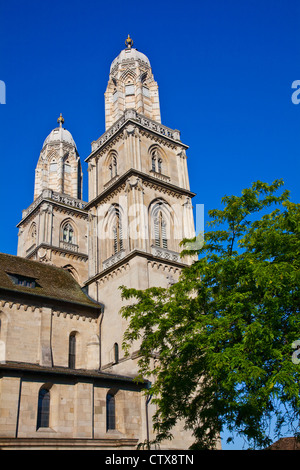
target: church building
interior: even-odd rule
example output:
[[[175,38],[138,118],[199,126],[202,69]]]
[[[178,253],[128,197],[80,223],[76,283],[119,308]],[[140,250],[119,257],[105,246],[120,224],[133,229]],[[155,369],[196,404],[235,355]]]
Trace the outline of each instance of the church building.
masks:
[[[148,58],[134,47],[129,35],[124,48],[111,64],[105,96],[105,132],[91,143],[91,154],[85,159],[88,169],[88,201],[83,201],[83,177],[81,161],[74,138],[65,127],[62,113],[58,119],[58,124],[44,140],[36,167],[33,203],[23,211],[19,225],[17,256],[0,253],[0,449],[136,449],[138,444],[154,438],[150,419],[156,408],[146,400],[143,390],[152,385],[146,380],[138,384],[134,379],[138,372],[139,344],[125,357],[121,346],[127,323],[119,313],[123,303],[119,286],[143,289],[154,286],[166,287],[177,281],[181,270],[193,260],[180,257],[180,240],[195,236],[192,206],[186,155],[188,147],[181,140],[179,131],[166,127],[161,121],[158,87]],[[179,425],[175,425],[173,440],[161,444],[161,449],[188,449],[194,439]]]

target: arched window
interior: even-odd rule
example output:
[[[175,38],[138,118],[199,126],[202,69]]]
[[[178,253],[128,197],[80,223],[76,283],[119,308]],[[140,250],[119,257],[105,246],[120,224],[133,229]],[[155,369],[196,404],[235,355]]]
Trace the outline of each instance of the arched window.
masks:
[[[161,156],[161,152],[156,148],[153,148],[150,153],[151,157],[151,171],[158,173],[162,173],[162,168],[163,160]]]
[[[67,243],[74,244],[75,244],[75,234],[74,229],[70,222],[68,222],[64,224],[62,228],[62,240]]]
[[[165,222],[163,214],[161,210],[160,210],[155,214],[154,219],[154,230],[155,246],[162,247],[167,249],[168,247],[166,229],[166,222]]]
[[[156,171],[156,158],[154,154],[152,157],[152,171],[156,172],[154,171]]]
[[[50,392],[49,390],[45,388],[41,388],[39,392],[38,401],[38,406],[37,425],[37,429],[42,428],[47,428],[49,427],[50,415]]]
[[[160,158],[158,158],[158,166],[157,170],[158,168],[158,173],[161,173],[162,167],[162,159]]]
[[[116,365],[119,361],[119,348],[118,343],[115,343],[114,346],[114,362]]]
[[[78,282],[79,278],[77,270],[72,266],[72,265],[68,264],[64,266],[63,265],[63,269],[71,274],[76,281]]]
[[[107,393],[106,402],[106,425],[107,431],[110,430],[114,430],[116,429],[115,416],[115,397],[116,396],[111,393]]]
[[[111,179],[116,176],[117,176],[117,159],[115,155],[113,155],[111,159],[111,161],[109,165],[110,175]]]
[[[36,239],[37,231],[36,224],[37,223],[33,222],[30,228],[29,233],[29,240],[30,244],[34,244],[36,243]]]
[[[69,355],[68,360],[69,368],[74,369],[75,369],[76,363],[76,337],[75,333],[71,333],[69,337]]]
[[[122,224],[121,215],[118,209],[116,207],[115,212],[115,217],[113,229],[114,243],[114,255],[118,252],[123,249],[123,243]]]

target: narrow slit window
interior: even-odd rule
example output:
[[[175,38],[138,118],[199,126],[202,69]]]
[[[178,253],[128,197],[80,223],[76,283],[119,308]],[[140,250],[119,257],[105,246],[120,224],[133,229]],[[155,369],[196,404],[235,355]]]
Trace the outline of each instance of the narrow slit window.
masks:
[[[119,361],[119,348],[118,343],[115,343],[114,346],[114,362],[116,365]]]
[[[154,236],[155,246],[164,248],[168,248],[167,238],[166,227],[166,223],[161,210],[160,210],[156,216],[154,218]]]
[[[75,369],[76,363],[76,338],[75,334],[71,334],[69,338],[69,368],[74,369]]]
[[[155,173],[156,169],[156,159],[154,155],[152,158],[152,171],[154,171]]]
[[[44,388],[40,390],[38,400],[38,408],[37,425],[37,429],[42,428],[48,428],[49,426],[50,414],[50,391]]]
[[[122,228],[122,224],[121,217],[119,211],[116,211],[114,229],[113,227],[114,243],[114,252],[115,254],[123,249],[123,241]]]
[[[106,403],[106,409],[107,427],[107,431],[110,430],[115,430],[116,426],[115,413],[115,396],[109,393],[107,394]]]

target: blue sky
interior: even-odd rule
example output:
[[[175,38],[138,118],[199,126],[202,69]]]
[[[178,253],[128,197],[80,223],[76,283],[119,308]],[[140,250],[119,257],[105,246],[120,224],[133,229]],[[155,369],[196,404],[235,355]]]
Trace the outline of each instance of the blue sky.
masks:
[[[135,47],[148,56],[159,88],[162,124],[181,131],[182,141],[189,146],[188,157],[191,190],[197,193],[193,204],[204,204],[205,220],[208,210],[220,207],[222,196],[239,193],[258,179],[268,183],[282,177],[294,203],[300,201],[299,170],[300,104],[296,105],[291,101],[293,81],[300,80],[300,2],[295,0],[218,0],[144,2],[138,1],[50,0],[0,0],[0,79],[6,84],[6,104],[0,104],[0,156],[1,160],[0,209],[0,252],[17,254],[17,224],[21,219],[22,211],[33,202],[34,171],[44,139],[57,124],[57,118],[61,112],[65,119],[64,126],[72,133],[82,160],[84,175],[84,199],[87,200],[87,168],[84,160],[90,153],[91,145],[104,131],[104,96],[111,62],[125,46],[124,41],[129,33],[133,39]]]

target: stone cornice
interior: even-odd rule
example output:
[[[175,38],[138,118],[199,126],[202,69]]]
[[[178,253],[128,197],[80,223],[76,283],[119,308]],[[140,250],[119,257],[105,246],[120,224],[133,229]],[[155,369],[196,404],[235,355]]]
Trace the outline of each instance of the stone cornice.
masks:
[[[162,189],[171,191],[176,194],[190,197],[194,197],[196,194],[186,189],[161,180],[155,177],[134,169],[130,169],[116,180],[112,185],[107,188],[95,198],[86,205],[86,209],[89,210],[90,208],[95,206],[111,194],[115,190],[124,184],[129,177],[134,176],[140,177],[142,180],[148,184],[156,185],[157,187]]]
[[[91,438],[62,438],[46,437],[41,437],[32,438],[34,437],[26,438],[23,437],[11,438],[0,437],[0,450],[25,450],[27,451],[31,449],[36,450],[72,450],[70,451],[79,450],[94,450],[98,451],[102,449],[105,451],[108,449],[120,449],[124,448],[126,450],[131,449],[134,453],[139,440],[135,438],[129,438],[116,436],[116,437]]]
[[[133,109],[128,109],[119,120],[114,123],[106,132],[95,141],[92,142],[92,153],[84,160],[87,162],[99,152],[119,134],[123,131],[124,127],[129,123],[137,126],[144,131],[147,131],[156,136],[177,146],[187,149],[187,145],[181,142],[180,137],[180,131],[169,128],[138,113]]]
[[[57,246],[48,244],[46,243],[41,243],[37,246],[34,246],[34,248],[32,248],[32,251],[28,251],[28,250],[26,258],[31,259],[34,254],[37,254],[39,249],[41,248],[50,249],[54,252],[61,253],[72,258],[73,259],[75,258],[81,260],[86,260],[88,259],[88,255],[84,253],[76,251],[69,250],[62,247]]]
[[[87,280],[84,284],[84,286],[88,286],[94,282],[99,280],[109,274],[118,269],[123,265],[128,265],[128,263],[133,257],[137,256],[146,258],[148,261],[167,265],[172,266],[176,268],[182,269],[188,266],[188,264],[182,262],[169,259],[165,258],[160,258],[151,253],[139,250],[133,250],[121,259],[111,266],[104,270],[103,270]]]
[[[18,228],[36,209],[40,207],[43,202],[47,202],[64,209],[69,211],[78,213],[85,217],[88,217],[86,210],[86,202],[71,197],[71,196],[60,194],[49,189],[45,189],[41,194],[27,209],[23,210],[22,215],[22,219],[17,225]]]

